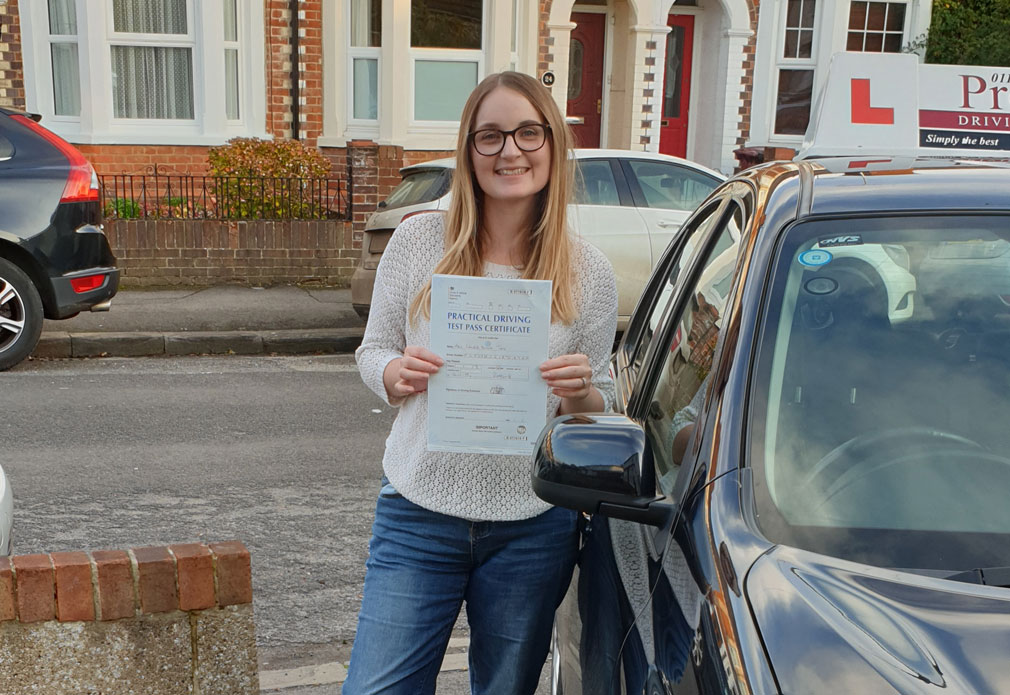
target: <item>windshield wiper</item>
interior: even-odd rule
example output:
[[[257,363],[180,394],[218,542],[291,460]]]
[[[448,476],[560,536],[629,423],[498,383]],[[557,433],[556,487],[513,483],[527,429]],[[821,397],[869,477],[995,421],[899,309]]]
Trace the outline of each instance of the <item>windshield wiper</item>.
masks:
[[[1010,588],[1010,566],[1003,567],[979,568],[958,572],[946,576],[945,579],[983,585]]]

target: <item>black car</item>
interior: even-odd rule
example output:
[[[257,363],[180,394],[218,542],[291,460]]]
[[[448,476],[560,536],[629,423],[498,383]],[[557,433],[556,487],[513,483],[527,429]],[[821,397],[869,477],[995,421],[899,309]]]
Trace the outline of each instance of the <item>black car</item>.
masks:
[[[0,107],[0,370],[9,369],[23,360],[35,349],[45,318],[65,319],[85,310],[106,310],[118,287],[119,275],[114,256],[103,231],[98,179],[94,169],[77,149],[38,123],[38,117]]]
[[[611,365],[617,385],[617,414],[561,416],[543,430],[533,466],[533,487],[541,498],[588,514],[579,568],[555,622],[554,691],[569,695],[607,693],[1010,693],[1010,256],[1010,169],[1006,163],[873,160],[779,162],[745,171],[721,186],[695,213],[659,262]]]

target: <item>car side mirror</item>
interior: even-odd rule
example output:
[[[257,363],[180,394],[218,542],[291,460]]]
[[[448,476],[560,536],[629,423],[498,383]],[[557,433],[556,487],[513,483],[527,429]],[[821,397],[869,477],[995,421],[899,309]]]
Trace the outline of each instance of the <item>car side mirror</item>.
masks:
[[[677,507],[655,493],[655,471],[649,443],[641,426],[626,416],[611,414],[578,414],[558,417],[548,424],[540,435],[534,457],[532,473],[532,487],[537,496],[549,503],[587,513],[599,513],[610,517],[664,527],[674,515]]]

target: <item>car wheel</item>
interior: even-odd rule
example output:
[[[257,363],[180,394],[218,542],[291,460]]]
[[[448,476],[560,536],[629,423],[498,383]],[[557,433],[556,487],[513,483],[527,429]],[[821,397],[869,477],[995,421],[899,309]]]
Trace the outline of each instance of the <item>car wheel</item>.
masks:
[[[558,633],[557,629],[557,625],[555,622],[552,632],[552,649],[551,654],[552,658],[551,673],[551,691],[552,695],[562,695],[563,691],[561,679],[561,657]]]
[[[43,322],[43,309],[39,294],[31,281],[19,267],[0,257],[0,370],[9,369],[24,360],[34,349],[41,333]]]

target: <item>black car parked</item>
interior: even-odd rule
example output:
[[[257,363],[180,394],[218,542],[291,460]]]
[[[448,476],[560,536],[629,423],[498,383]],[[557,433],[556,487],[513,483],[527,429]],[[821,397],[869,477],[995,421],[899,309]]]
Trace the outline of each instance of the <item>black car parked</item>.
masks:
[[[1010,168],[1005,164],[875,159],[777,163],[745,171],[719,188],[693,215],[657,267],[611,365],[618,388],[617,414],[561,416],[544,430],[533,467],[533,488],[545,501],[590,513],[577,574],[555,622],[554,691],[567,695],[635,693],[1010,693]]]
[[[98,179],[94,169],[77,149],[38,123],[38,117],[0,107],[0,370],[9,369],[27,357],[37,345],[44,318],[65,319],[85,310],[106,310],[118,287],[119,274],[114,256],[103,231]]]

